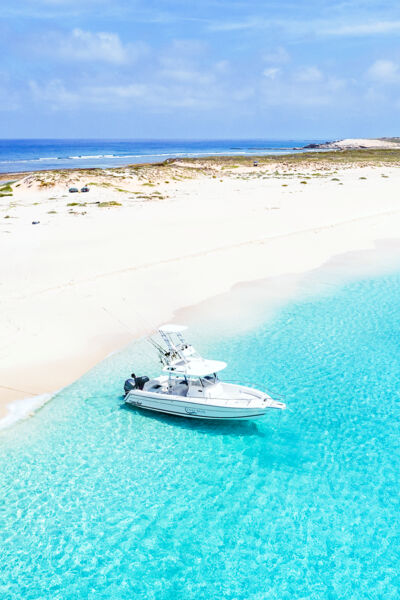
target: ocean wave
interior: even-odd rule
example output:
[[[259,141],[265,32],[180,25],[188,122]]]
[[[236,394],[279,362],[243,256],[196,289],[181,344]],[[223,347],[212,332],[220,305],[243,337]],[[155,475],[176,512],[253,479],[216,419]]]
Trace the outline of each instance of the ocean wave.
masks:
[[[52,393],[47,393],[31,397],[26,397],[13,402],[8,405],[8,412],[4,417],[0,419],[0,430],[4,429],[21,420],[30,416],[50,400],[57,392]]]
[[[67,159],[78,160],[91,159],[112,158],[118,158],[118,155],[110,154],[101,154],[99,155],[84,155],[72,156],[64,157]]]

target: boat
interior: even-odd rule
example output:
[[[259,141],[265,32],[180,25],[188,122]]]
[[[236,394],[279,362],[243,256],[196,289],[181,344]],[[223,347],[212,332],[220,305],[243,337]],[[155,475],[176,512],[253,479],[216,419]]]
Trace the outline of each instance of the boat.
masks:
[[[126,404],[152,411],[191,418],[221,420],[242,420],[260,417],[272,409],[286,409],[285,403],[264,392],[250,386],[220,380],[219,374],[227,365],[224,361],[204,359],[183,337],[183,331],[188,329],[183,325],[168,324],[159,328],[160,342],[150,336],[149,341],[158,352],[163,374],[154,378],[132,374],[131,378],[127,379],[124,386]]]

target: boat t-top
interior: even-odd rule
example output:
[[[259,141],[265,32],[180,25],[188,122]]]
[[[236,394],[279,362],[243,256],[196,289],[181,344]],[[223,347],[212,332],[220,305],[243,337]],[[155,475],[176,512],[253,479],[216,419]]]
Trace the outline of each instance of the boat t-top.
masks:
[[[133,374],[125,383],[125,402],[130,405],[153,411],[192,418],[224,420],[256,418],[263,415],[270,409],[285,409],[286,405],[268,394],[251,387],[221,381],[217,374],[227,366],[225,362],[202,358],[191,344],[186,343],[182,333],[187,328],[181,325],[167,324],[159,328],[161,343],[150,337],[149,341],[158,352],[163,374],[150,380],[147,376],[137,377]]]

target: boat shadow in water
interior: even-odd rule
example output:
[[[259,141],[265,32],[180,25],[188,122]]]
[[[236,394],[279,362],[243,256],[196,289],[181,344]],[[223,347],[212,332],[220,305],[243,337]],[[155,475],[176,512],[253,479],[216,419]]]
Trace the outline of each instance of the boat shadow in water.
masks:
[[[264,437],[268,435],[268,431],[262,431],[255,421],[248,420],[238,421],[229,420],[223,421],[211,419],[207,420],[197,419],[188,417],[171,415],[166,413],[158,413],[154,411],[144,409],[134,406],[129,406],[124,403],[120,405],[120,409],[139,414],[154,420],[188,430],[193,430],[211,435],[251,436]]]
[[[259,468],[267,472],[275,469],[293,472],[306,468],[309,461],[300,435],[286,428],[280,420],[271,422],[264,419],[240,421],[232,421],[200,420],[154,412],[122,403],[119,410],[128,411],[134,417],[139,415],[157,422],[173,427],[178,427],[184,430],[203,433],[209,436],[219,436],[237,438],[248,438],[248,445],[244,453],[252,460],[256,458]]]

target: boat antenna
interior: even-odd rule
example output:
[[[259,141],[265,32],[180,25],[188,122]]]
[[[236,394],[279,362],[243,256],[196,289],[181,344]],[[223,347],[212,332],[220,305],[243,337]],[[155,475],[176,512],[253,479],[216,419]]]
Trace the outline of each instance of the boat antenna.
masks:
[[[155,340],[150,336],[147,339],[148,342],[155,348],[160,352],[161,352],[165,353],[165,349]]]
[[[165,366],[168,364],[168,359],[171,353],[167,350],[160,344],[150,336],[146,340],[157,350],[159,357],[159,359],[162,365]]]

